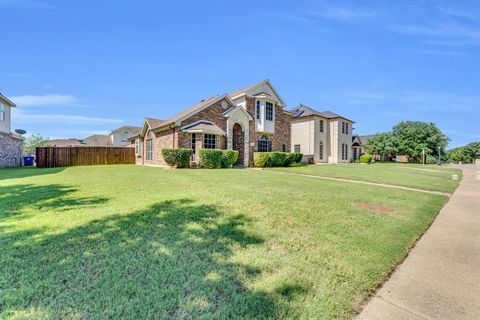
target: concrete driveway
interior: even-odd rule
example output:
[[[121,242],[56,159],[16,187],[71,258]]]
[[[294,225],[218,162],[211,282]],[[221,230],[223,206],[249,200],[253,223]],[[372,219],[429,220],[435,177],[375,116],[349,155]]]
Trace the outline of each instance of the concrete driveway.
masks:
[[[438,216],[430,228],[411,251],[406,259],[363,310],[357,319],[480,319],[480,165],[460,166],[463,170],[464,177],[460,185]]]

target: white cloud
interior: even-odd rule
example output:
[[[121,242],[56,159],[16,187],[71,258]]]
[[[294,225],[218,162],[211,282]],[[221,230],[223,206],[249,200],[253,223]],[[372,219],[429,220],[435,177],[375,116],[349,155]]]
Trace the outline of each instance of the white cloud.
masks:
[[[19,106],[25,107],[32,106],[84,106],[79,103],[79,99],[78,99],[72,95],[60,94],[46,94],[44,95],[26,95],[14,96],[9,99],[14,102]]]
[[[22,124],[26,123],[31,124],[49,124],[72,125],[101,125],[116,124],[124,122],[120,119],[109,118],[95,117],[75,115],[57,114],[27,114],[23,112],[18,111],[13,115],[15,122]]]

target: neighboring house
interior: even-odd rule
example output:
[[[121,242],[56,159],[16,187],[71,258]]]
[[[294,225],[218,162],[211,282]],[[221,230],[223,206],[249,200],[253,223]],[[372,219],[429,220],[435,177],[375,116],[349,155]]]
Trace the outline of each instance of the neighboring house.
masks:
[[[74,138],[70,138],[68,139],[54,139],[49,141],[49,146],[58,147],[64,147],[81,146],[83,145],[81,140],[79,140]]]
[[[23,137],[11,132],[11,108],[16,107],[14,103],[1,94],[0,95],[0,167],[18,166],[22,162],[20,162],[23,146]]]
[[[268,79],[242,89],[236,90],[231,93],[204,99],[190,108],[165,120],[146,118],[143,127],[138,136],[132,138],[135,142],[138,164],[159,165],[166,165],[161,152],[163,148],[192,148],[194,155],[191,161],[198,162],[198,151],[203,148],[218,149],[233,149],[239,152],[237,164],[248,166],[253,164],[253,152],[258,151],[286,151],[290,149],[291,113],[284,109],[286,104]]]
[[[361,155],[367,153],[366,149],[365,151],[365,146],[367,142],[374,135],[366,135],[362,136],[358,135],[354,135],[353,137],[352,135],[352,160],[358,160]]]
[[[307,106],[301,104],[292,111],[293,114],[291,128],[292,135],[291,142],[291,152],[300,152],[304,154],[304,161],[311,163],[345,163],[350,162],[351,156],[352,134],[352,126],[354,122],[344,117],[329,111],[319,112]]]
[[[106,135],[96,134],[88,137],[82,140],[83,145],[88,146],[105,146],[124,147],[132,145],[129,139],[130,137],[138,135],[142,128],[133,126],[123,126],[119,128],[114,130],[110,134]]]

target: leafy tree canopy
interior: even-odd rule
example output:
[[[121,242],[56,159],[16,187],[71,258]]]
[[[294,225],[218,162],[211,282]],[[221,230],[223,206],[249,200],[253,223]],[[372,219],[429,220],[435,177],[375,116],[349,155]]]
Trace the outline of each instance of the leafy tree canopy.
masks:
[[[47,146],[50,144],[50,139],[39,134],[32,134],[25,139],[24,144],[24,152],[27,154],[35,154],[36,150],[36,147],[40,147]]]
[[[386,132],[382,133],[378,133],[369,139],[366,144],[365,147],[370,154],[377,154],[383,156],[396,152],[396,143],[395,138],[391,132]]]
[[[392,133],[395,137],[395,140],[397,144],[397,153],[414,157],[422,156],[422,151],[425,150],[425,154],[438,156],[438,148],[443,154],[444,152],[449,140],[434,123],[429,123],[417,121],[404,121],[393,127]]]
[[[459,147],[452,149],[447,152],[447,159],[454,162],[473,163],[475,159],[480,158],[480,142],[474,142],[465,146]]]

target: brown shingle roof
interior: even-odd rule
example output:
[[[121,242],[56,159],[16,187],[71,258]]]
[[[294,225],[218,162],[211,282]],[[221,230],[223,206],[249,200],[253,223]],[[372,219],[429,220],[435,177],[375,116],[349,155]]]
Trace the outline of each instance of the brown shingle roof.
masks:
[[[93,135],[86,138],[83,141],[84,144],[90,146],[111,146],[113,145],[111,139],[109,135],[104,135],[96,134],[98,135]]]
[[[168,124],[174,123],[180,120],[184,117],[196,111],[201,109],[211,103],[215,100],[222,97],[217,96],[213,96],[203,100],[191,107],[163,121],[155,126],[154,126],[149,122],[150,126],[154,129],[155,129]]]
[[[163,120],[152,118],[145,118],[145,119],[150,127],[152,128],[161,126],[161,124],[165,121]]]
[[[183,131],[193,131],[204,132],[214,134],[224,135],[226,134],[224,130],[219,127],[214,123],[210,121],[204,120],[200,120],[196,122],[188,125],[182,128]]]
[[[82,145],[82,142],[79,140],[74,138],[70,138],[68,139],[58,139],[50,140],[49,143],[51,146],[62,147],[78,145]]]
[[[353,122],[354,121],[352,121],[333,112],[329,111],[319,112],[312,108],[302,104],[301,104],[291,111],[293,113],[293,117],[302,117],[314,115],[329,119],[340,118]]]

